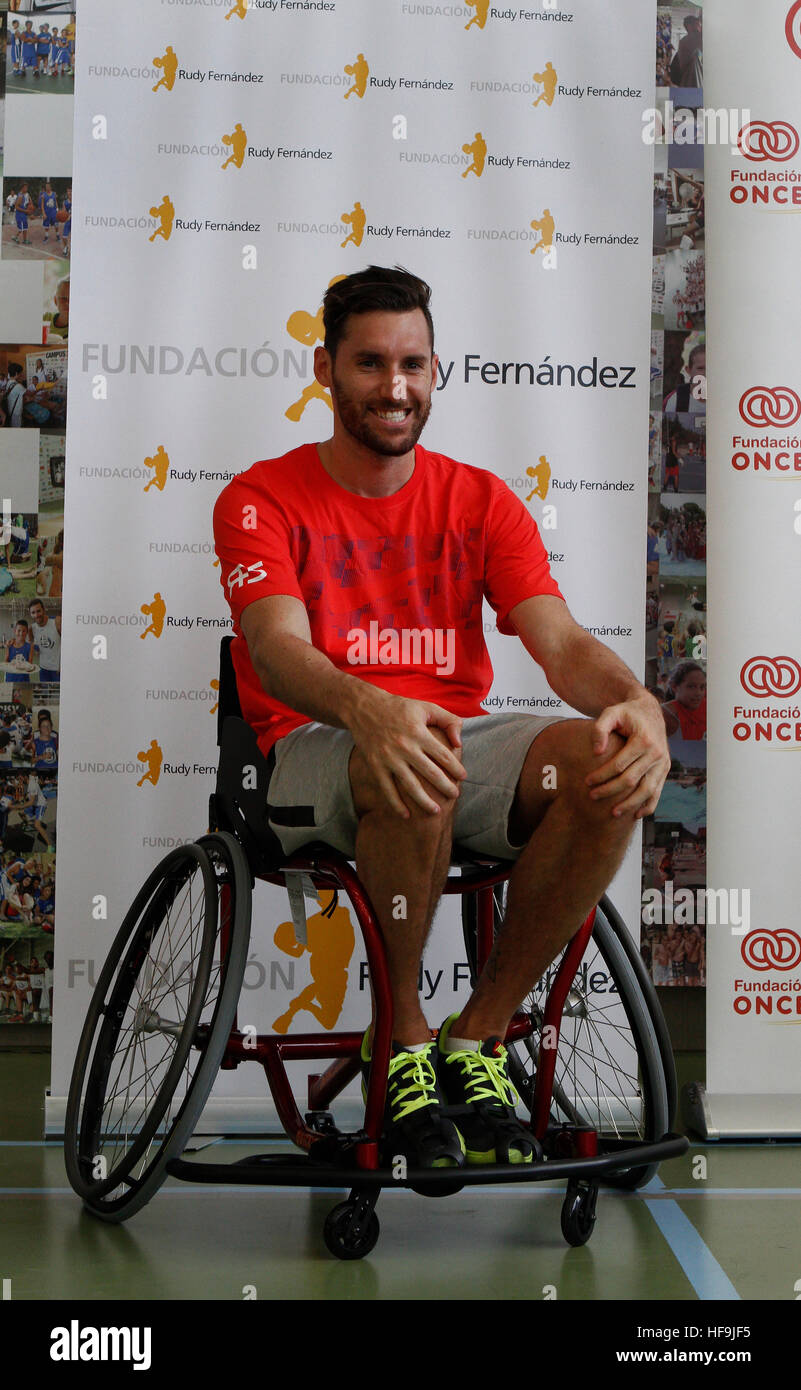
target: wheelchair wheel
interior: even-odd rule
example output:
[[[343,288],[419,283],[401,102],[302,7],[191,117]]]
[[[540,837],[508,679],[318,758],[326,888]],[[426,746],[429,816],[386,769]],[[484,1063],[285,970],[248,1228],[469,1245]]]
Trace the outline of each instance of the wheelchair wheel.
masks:
[[[627,928],[604,898],[597,911],[593,934],[565,1002],[556,1062],[550,1118],[552,1125],[581,1126],[597,1130],[601,1152],[626,1147],[633,1141],[654,1142],[670,1129],[670,1095],[675,1093],[675,1071],[662,1019],[662,1046],[655,1018],[662,1018],[658,1002],[643,967],[641,976],[626,947]],[[561,953],[521,1006],[532,1020],[532,1035],[509,1047],[509,1073],[526,1107],[531,1110],[546,997],[561,960]],[[463,925],[471,972],[475,974],[476,909],[473,895],[462,897]],[[656,1163],[605,1176],[605,1184],[633,1189],[648,1181],[656,1171]],[[497,931],[504,916],[506,885],[495,888],[495,922]]]
[[[94,993],[76,1056],[65,1120],[65,1162],[70,1183],[92,1213],[110,1222],[127,1219],[145,1204],[165,1179],[167,1161],[180,1155],[195,1126],[213,1084],[230,1034],[246,963],[250,924],[251,880],[244,853],[233,835],[218,833],[173,850],[151,873],[129,910],[113,944]]]

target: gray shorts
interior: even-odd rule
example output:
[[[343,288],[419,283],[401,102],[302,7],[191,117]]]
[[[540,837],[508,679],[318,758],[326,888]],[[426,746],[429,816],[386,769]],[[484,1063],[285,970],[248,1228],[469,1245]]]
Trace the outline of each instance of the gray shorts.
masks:
[[[293,731],[274,745],[275,763],[268,789],[269,823],[287,855],[314,840],[322,840],[353,859],[358,818],[354,807],[348,769],[354,741],[350,732],[314,722]],[[464,719],[462,729],[462,758],[467,775],[461,784],[455,818],[454,839],[460,846],[500,858],[516,859],[522,847],[511,844],[507,836],[508,819],[522,767],[532,742],[546,726],[562,720],[564,716],[540,716],[512,713],[500,713]]]

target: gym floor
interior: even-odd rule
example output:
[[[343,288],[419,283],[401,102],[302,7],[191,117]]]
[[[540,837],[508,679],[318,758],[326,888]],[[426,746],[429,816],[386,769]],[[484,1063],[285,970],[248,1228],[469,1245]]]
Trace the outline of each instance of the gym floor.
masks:
[[[49,1053],[0,1052],[0,1113],[4,1114],[0,1158],[0,1218],[4,1296],[17,1300],[239,1300],[243,1299],[360,1300],[543,1300],[793,1300],[801,1289],[799,1144],[692,1144],[684,1157],[664,1163],[652,1184],[633,1195],[601,1189],[596,1227],[589,1244],[573,1250],[564,1243],[559,1224],[564,1184],[473,1188],[435,1203],[410,1192],[383,1192],[377,1207],[382,1229],[376,1249],[365,1260],[343,1263],[327,1254],[321,1232],[326,1214],[341,1197],[329,1191],[192,1185],[169,1180],[143,1210],[122,1226],[105,1225],[84,1211],[66,1180],[60,1144],[41,1140],[43,1099],[50,1072]],[[247,1145],[237,1141],[207,1147],[199,1157],[222,1163],[271,1148],[270,1141]],[[702,1076],[703,1056],[679,1054],[679,1083]]]

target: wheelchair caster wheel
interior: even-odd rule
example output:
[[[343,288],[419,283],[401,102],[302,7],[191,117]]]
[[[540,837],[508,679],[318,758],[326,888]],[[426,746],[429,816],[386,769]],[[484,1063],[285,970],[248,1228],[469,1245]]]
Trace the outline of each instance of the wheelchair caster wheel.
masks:
[[[325,1220],[323,1231],[324,1240],[329,1253],[342,1260],[354,1260],[362,1258],[371,1252],[377,1242],[380,1230],[379,1220],[373,1209],[360,1213],[359,1204],[346,1201],[334,1207]]]
[[[567,1243],[575,1247],[586,1244],[593,1232],[595,1221],[595,1210],[598,1188],[597,1183],[584,1184],[574,1179],[568,1183],[566,1195],[561,1211],[561,1231]]]

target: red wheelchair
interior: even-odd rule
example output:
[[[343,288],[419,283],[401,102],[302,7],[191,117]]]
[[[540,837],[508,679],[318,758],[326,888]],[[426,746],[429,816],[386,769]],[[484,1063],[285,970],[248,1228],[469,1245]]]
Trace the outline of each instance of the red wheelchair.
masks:
[[[392,1006],[380,928],[351,862],[326,844],[314,844],[286,859],[266,819],[268,767],[251,728],[241,718],[228,637],[222,643],[218,724],[219,764],[208,835],[171,851],[149,875],[124,919],[98,981],[76,1054],[65,1121],[65,1159],[69,1181],[90,1212],[107,1222],[122,1222],[141,1208],[169,1175],[190,1181],[349,1189],[349,1195],[329,1212],[323,1234],[329,1252],[341,1259],[358,1259],[372,1251],[380,1232],[375,1206],[383,1186],[411,1188],[425,1196],[444,1196],[470,1184],[568,1180],[560,1224],[567,1243],[581,1246],[593,1232],[599,1183],[633,1189],[648,1181],[661,1160],[685,1152],[688,1140],[670,1132],[676,1104],[676,1078],[669,1038],[658,1001],[634,942],[612,905],[603,898],[513,1018],[507,1036],[510,1072],[544,1156],[533,1164],[472,1166],[462,1169],[415,1169],[396,1164],[381,1140],[393,1025]],[[329,1107],[360,1071],[361,1032],[254,1035],[237,1027],[237,1007],[247,959],[253,885],[257,877],[289,888],[295,920],[303,883],[346,893],[362,934],[376,1005],[373,1058],[362,1127],[357,1132],[341,1132]],[[263,1067],[276,1110],[295,1152],[259,1155],[229,1165],[182,1158],[219,1071],[255,1061]],[[455,850],[445,892],[460,894],[465,948],[473,980],[484,966],[503,915],[505,888],[513,864]],[[285,1063],[290,1061],[327,1060],[327,1068],[310,1076],[303,1114],[290,1086]]]

